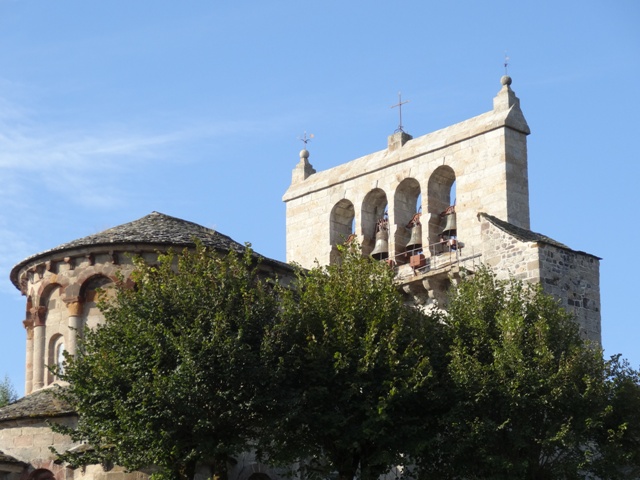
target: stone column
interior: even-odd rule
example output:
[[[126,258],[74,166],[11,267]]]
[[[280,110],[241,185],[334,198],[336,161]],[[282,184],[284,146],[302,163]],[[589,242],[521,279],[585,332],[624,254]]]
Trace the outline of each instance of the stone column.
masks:
[[[33,391],[40,389],[44,386],[45,357],[45,351],[46,329],[45,323],[46,313],[46,307],[40,307],[33,309],[33,319],[34,325],[33,332],[33,367],[32,390]]]
[[[82,335],[82,321],[83,303],[75,298],[74,300],[67,302],[67,306],[69,315],[68,320],[69,333],[68,337],[66,350],[71,355],[76,355],[78,340]]]
[[[26,353],[25,376],[25,395],[31,394],[32,386],[34,347],[34,327],[32,318],[26,318],[23,322],[26,332]]]

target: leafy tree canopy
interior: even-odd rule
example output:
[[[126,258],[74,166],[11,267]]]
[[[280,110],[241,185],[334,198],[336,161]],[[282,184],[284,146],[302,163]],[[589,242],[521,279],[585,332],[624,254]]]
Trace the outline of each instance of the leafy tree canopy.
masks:
[[[65,369],[56,373],[71,384],[63,393],[79,414],[77,428],[53,427],[94,448],[81,453],[60,453],[60,457],[74,465],[109,462],[134,470],[154,465],[160,478],[192,479],[197,463],[208,463],[223,477],[227,457],[254,448],[268,461],[280,465],[299,462],[304,474],[322,477],[337,471],[340,480],[374,480],[396,466],[416,463],[417,470],[404,469],[418,479],[576,479],[591,475],[612,480],[640,476],[640,375],[617,356],[605,362],[600,349],[581,340],[574,319],[538,288],[515,281],[498,281],[490,271],[481,269],[452,290],[446,312],[425,312],[405,304],[389,266],[361,256],[356,248],[343,250],[339,264],[299,272],[293,285],[267,285],[259,278],[249,249],[244,257],[218,255],[198,246],[197,250],[162,256],[154,267],[136,259],[135,288],[115,285],[115,301],[100,304],[106,323],[87,333],[76,358],[68,357]]]
[[[487,479],[577,479],[592,474],[604,478],[636,478],[640,464],[640,390],[637,372],[616,357],[606,362],[599,347],[582,342],[574,319],[538,286],[529,286],[517,281],[498,281],[489,270],[481,270],[452,291],[446,319],[452,341],[448,355],[452,408],[442,417],[438,433],[439,447],[423,451],[419,456],[424,478]],[[424,435],[434,434],[430,428]]]
[[[442,327],[436,320],[405,304],[394,280],[394,272],[386,264],[364,258],[356,248],[343,250],[339,264],[299,272],[295,289],[281,290],[281,312],[278,322],[268,332],[264,347],[265,362],[271,367],[273,386],[269,396],[272,405],[269,443],[261,445],[271,461],[298,461],[319,475],[337,471],[340,479],[351,480],[357,474],[364,479],[371,480],[405,462],[402,456],[416,439],[417,425],[431,422],[443,408],[438,371],[442,371],[444,357]]]
[[[2,407],[17,400],[18,396],[16,391],[8,376],[5,375],[4,380],[0,384],[0,407]]]
[[[258,276],[250,248],[242,258],[232,252],[223,257],[200,246],[194,250],[160,256],[157,265],[151,266],[136,258],[132,278],[136,288],[129,288],[122,282],[115,287],[115,301],[100,304],[106,322],[87,334],[76,357],[68,357],[65,369],[56,373],[70,384],[63,394],[80,416],[75,429],[53,427],[79,441],[88,442],[95,450],[78,454],[60,452],[60,457],[74,465],[104,462],[111,462],[133,470],[154,465],[158,470],[156,477],[192,479],[197,462],[212,464],[222,476],[228,456],[249,449],[255,393],[265,376],[258,356],[264,329],[275,316],[275,303],[264,282]]]

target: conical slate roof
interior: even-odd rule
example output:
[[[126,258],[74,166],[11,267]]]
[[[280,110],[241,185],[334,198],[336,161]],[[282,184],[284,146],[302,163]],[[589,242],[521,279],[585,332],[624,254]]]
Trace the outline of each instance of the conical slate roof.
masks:
[[[28,264],[45,257],[77,249],[124,245],[139,244],[162,247],[188,247],[194,245],[194,239],[199,240],[203,245],[223,251],[232,251],[243,252],[245,247],[228,236],[195,223],[160,213],[155,211],[150,214],[131,222],[105,230],[101,232],[72,241],[29,257],[18,264],[12,269],[10,277],[14,285],[18,286],[18,276],[21,269]],[[271,263],[290,268],[289,266],[275,260],[267,259]]]
[[[88,236],[66,243],[38,255],[80,247],[140,243],[164,245],[189,246],[194,245],[194,238],[200,240],[203,244],[217,249],[243,251],[245,247],[227,236],[216,231],[194,223],[154,211],[150,214],[131,222],[108,229],[93,235]]]

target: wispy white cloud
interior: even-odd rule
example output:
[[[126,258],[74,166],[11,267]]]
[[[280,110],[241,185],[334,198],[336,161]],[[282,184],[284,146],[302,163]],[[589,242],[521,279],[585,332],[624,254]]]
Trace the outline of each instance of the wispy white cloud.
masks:
[[[0,123],[0,169],[45,172],[49,170],[58,170],[63,167],[82,169],[92,168],[96,161],[107,158],[112,161],[109,166],[118,165],[136,158],[144,159],[159,156],[162,147],[184,140],[189,135],[181,134],[157,134],[148,136],[113,132],[94,133],[88,132],[47,132]]]
[[[191,162],[199,159],[185,158],[185,151],[210,158],[210,152],[202,152],[193,147],[203,140],[252,135],[267,135],[290,121],[286,118],[230,121],[209,120],[179,124],[181,120],[175,119],[178,127],[153,130],[134,124],[119,123],[116,127],[94,124],[67,126],[54,123],[43,124],[39,119],[38,113],[0,96],[0,271],[7,271],[13,262],[38,250],[31,239],[24,239],[20,232],[15,232],[16,224],[33,232],[48,222],[47,213],[57,208],[77,217],[90,215],[94,209],[118,209],[135,201],[145,185],[136,191],[130,187],[133,181],[143,183],[146,179],[145,175],[162,163],[166,164]]]
[[[33,244],[40,239],[31,238],[36,231],[46,236],[47,217],[52,208],[62,208],[76,216],[94,209],[118,208],[128,203],[128,192],[119,185],[119,179],[141,170],[140,166],[152,160],[156,162],[173,160],[169,153],[178,145],[196,137],[203,132],[183,130],[175,132],[139,133],[123,125],[117,129],[94,125],[69,129],[54,125],[38,124],[37,114],[5,98],[0,98],[0,271],[7,273],[16,261],[30,255],[39,249]],[[0,281],[0,290],[13,289],[9,284]],[[25,235],[25,228],[31,232],[30,236]]]
[[[79,173],[93,169],[101,160],[109,160],[109,163],[100,164],[101,168],[131,168],[131,161],[145,162],[151,159],[170,159],[166,152],[168,147],[199,139],[219,137],[251,132],[263,132],[273,126],[273,122],[239,121],[209,122],[168,132],[138,133],[124,124],[117,129],[104,129],[99,125],[88,126],[84,129],[66,130],[46,129],[31,122],[31,118],[18,108],[9,108],[3,112],[0,106],[0,170],[31,171],[46,175],[48,171],[59,171],[62,167],[78,169]]]

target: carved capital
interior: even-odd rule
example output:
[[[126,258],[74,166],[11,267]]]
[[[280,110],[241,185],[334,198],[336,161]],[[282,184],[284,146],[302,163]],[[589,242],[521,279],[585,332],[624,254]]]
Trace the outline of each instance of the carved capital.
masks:
[[[46,317],[47,309],[45,306],[41,306],[37,307],[33,307],[30,311],[31,315],[31,320],[34,326],[41,326],[45,325],[45,321]]]
[[[81,316],[83,311],[83,304],[81,301],[77,300],[74,300],[70,301],[66,301],[67,305],[68,311],[69,316]]]

